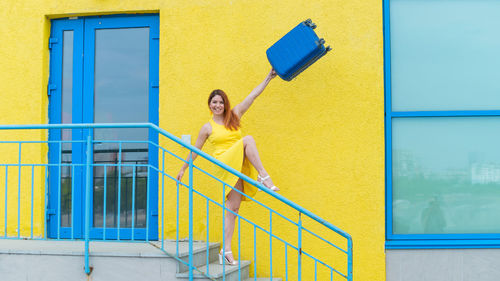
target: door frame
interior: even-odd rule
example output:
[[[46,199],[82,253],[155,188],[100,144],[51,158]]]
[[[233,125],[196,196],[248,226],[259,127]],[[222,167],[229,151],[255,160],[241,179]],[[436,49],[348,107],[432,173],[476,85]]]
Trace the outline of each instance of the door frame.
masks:
[[[49,123],[54,124],[61,123],[62,105],[62,79],[63,31],[74,30],[73,58],[72,117],[72,123],[94,123],[94,72],[95,50],[95,29],[149,27],[149,85],[148,116],[149,122],[158,125],[159,109],[159,14],[143,14],[141,15],[118,15],[57,19],[52,20],[50,44],[50,72],[48,92],[49,96]],[[47,234],[49,238],[79,239],[84,237],[84,232],[85,172],[84,167],[75,166],[74,184],[75,188],[75,195],[72,199],[72,227],[59,227],[61,218],[60,193],[60,168],[56,166],[50,166],[49,187],[47,209]],[[90,199],[91,212],[90,221],[90,238],[107,240],[124,239],[135,239],[156,240],[158,236],[158,176],[154,168],[158,168],[158,132],[149,129],[148,162],[149,167],[147,206],[147,229],[135,229],[134,234],[130,228],[120,228],[119,232],[114,228],[106,228],[105,236],[102,228],[93,227],[93,194]],[[93,129],[73,129],[72,134],[72,141],[82,141],[72,144],[72,163],[85,164],[86,160],[84,138],[90,134],[93,141]],[[49,141],[56,141],[49,144],[49,163],[52,165],[60,163],[61,153],[57,141],[61,140],[61,129],[49,130]],[[93,168],[89,177],[93,180]],[[91,155],[93,159],[93,145]]]

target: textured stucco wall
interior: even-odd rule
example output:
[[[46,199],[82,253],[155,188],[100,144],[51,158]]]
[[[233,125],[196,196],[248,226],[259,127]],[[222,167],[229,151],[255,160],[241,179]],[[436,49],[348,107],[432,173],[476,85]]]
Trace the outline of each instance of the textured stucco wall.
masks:
[[[255,137],[265,166],[281,190],[281,194],[351,234],[354,241],[354,280],[385,280],[384,231],[384,183],[382,5],[381,1],[352,0],[274,1],[255,0],[191,1],[96,1],[14,1],[8,0],[0,10],[0,96],[0,124],[47,123],[48,103],[46,92],[49,64],[48,42],[51,18],[74,15],[92,15],[105,13],[160,12],[160,126],[176,135],[190,134],[195,138],[200,127],[209,117],[205,99],[213,88],[222,88],[229,94],[233,105],[242,100],[265,76],[270,68],[264,51],[298,22],[310,17],[318,24],[317,33],[333,46],[333,51],[290,83],[275,79],[244,117],[244,132]],[[241,212],[246,216],[252,216],[262,223],[269,222],[268,213],[258,210],[250,203],[242,206]],[[285,207],[259,193],[258,198],[285,213],[293,214]],[[36,203],[38,226],[42,221],[43,191],[37,190],[40,201]],[[272,254],[275,261],[284,259],[284,249],[279,248]],[[4,157],[16,159],[17,151],[2,149]],[[309,224],[330,239],[336,239],[322,228]],[[316,254],[329,257],[331,249],[326,247]],[[204,233],[203,224],[197,224],[195,229],[200,237]],[[296,236],[295,232],[283,226],[283,235]],[[45,151],[32,156],[35,160],[44,158]],[[176,221],[167,220],[167,230],[172,229]],[[176,174],[180,165],[173,165],[168,170]],[[275,231],[285,223],[276,219]],[[9,211],[9,219],[15,222],[18,218]],[[284,275],[282,265],[274,275]],[[12,132],[1,138],[13,138],[17,135]],[[17,199],[16,190],[10,195]],[[266,250],[267,243],[258,248]],[[215,230],[213,240],[220,233]]]

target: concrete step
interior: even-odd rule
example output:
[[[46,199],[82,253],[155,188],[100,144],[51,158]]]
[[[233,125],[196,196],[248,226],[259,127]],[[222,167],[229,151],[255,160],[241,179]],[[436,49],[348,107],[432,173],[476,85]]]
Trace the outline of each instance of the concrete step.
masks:
[[[194,277],[199,281],[204,281],[213,280],[222,281],[223,279],[224,269],[225,271],[225,281],[234,281],[245,280],[249,278],[249,267],[252,262],[243,260],[240,266],[220,265],[218,262],[209,264],[209,270],[208,272],[212,279],[206,277],[205,275],[201,274],[195,272]],[[180,279],[189,278],[189,274],[186,272],[176,274],[176,277]],[[200,271],[206,274],[207,270],[207,265],[196,268]],[[239,268],[241,268],[241,280],[240,277]]]
[[[193,244],[193,261],[196,268],[207,264],[207,243],[202,241],[194,241]],[[189,260],[189,241],[179,241],[179,252],[178,257],[182,260],[187,263]],[[216,243],[208,242],[209,254],[209,263],[212,263],[218,260],[218,252],[220,247],[220,243]],[[169,255],[174,256],[176,255],[177,244],[175,240],[165,240],[163,244],[165,252]],[[182,273],[188,271],[188,267],[185,263],[177,262],[177,273]],[[161,241],[156,241],[151,243],[160,248],[161,246]]]
[[[195,265],[200,272],[194,271],[194,277],[197,281],[212,280],[223,280],[223,266],[218,263],[218,254],[220,246],[220,243],[212,242],[208,243],[209,249],[209,270],[208,272],[212,279],[206,277],[207,270],[206,263],[207,243],[202,241],[195,241],[193,244],[193,258]],[[242,261],[241,270],[241,281],[282,281],[282,278],[265,278],[263,277],[255,279],[254,277],[249,278],[249,269],[250,261]],[[233,266],[225,265],[226,277],[226,281],[240,281],[239,277],[238,266]],[[179,256],[183,261],[188,262],[189,256],[189,246],[188,241],[179,241]],[[178,280],[184,280],[189,277],[188,266],[177,261],[178,268],[176,276]],[[164,241],[164,250],[170,255],[176,255],[176,241],[169,241]],[[161,242],[153,242],[157,247],[161,247]]]

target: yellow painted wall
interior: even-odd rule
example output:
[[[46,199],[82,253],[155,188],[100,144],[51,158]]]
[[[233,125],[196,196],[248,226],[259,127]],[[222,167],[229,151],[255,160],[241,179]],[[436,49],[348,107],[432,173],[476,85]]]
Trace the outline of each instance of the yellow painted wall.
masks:
[[[270,68],[265,55],[266,49],[300,21],[310,17],[318,24],[317,33],[333,46],[333,51],[291,82],[275,79],[243,118],[244,132],[254,136],[266,168],[281,189],[281,194],[351,234],[354,241],[354,280],[385,280],[384,229],[384,172],[382,2],[372,0],[336,0],[290,1],[241,0],[149,1],[87,0],[73,1],[39,0],[9,1],[0,8],[0,124],[47,123],[48,101],[46,93],[49,65],[48,42],[51,18],[73,15],[92,15],[105,13],[160,12],[160,126],[175,135],[190,134],[195,138],[200,127],[209,117],[206,100],[211,90],[222,87],[229,95],[233,105],[242,100],[265,76]],[[17,220],[17,196],[17,173],[14,182],[9,171],[9,225]],[[241,213],[263,223],[269,221],[268,214],[251,203],[244,203]],[[43,192],[37,184],[35,206],[36,233],[42,233]],[[293,240],[297,235],[276,218],[272,228]],[[294,214],[288,209],[260,192],[257,198],[288,214]],[[2,161],[16,162],[17,151],[2,147]],[[166,220],[166,233],[172,238],[174,224],[171,203]],[[34,161],[44,161],[46,152],[39,149],[28,156]],[[284,260],[284,249],[277,246],[272,256],[275,261]],[[205,232],[204,224],[200,219],[194,228],[201,240]],[[20,133],[0,133],[1,139],[16,139]],[[274,267],[275,275],[284,277],[284,265]],[[319,256],[334,256],[327,247],[318,251]],[[330,239],[337,239],[322,228],[317,228],[319,233]],[[214,229],[210,235],[210,240],[220,238],[220,230]],[[24,201],[30,196],[28,183],[22,190]],[[242,240],[243,256],[254,251],[244,247],[247,237]],[[181,165],[173,165],[166,169],[175,174]],[[45,137],[45,132],[33,132],[33,138]],[[22,202],[22,212],[26,215],[30,207]],[[260,276],[266,276],[266,268],[258,266]],[[23,217],[24,230],[29,224],[28,217]],[[264,252],[269,247],[267,243],[258,246]],[[0,203],[4,196],[0,185]],[[206,190],[216,196],[218,191]],[[4,214],[0,209],[0,224]],[[4,180],[0,170],[0,183]]]

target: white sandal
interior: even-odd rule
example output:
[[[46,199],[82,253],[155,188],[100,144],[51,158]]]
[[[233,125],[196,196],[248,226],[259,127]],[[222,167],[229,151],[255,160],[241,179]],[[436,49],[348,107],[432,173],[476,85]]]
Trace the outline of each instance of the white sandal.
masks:
[[[269,175],[265,177],[260,177],[262,176],[258,175],[258,181],[263,185],[266,187],[264,184],[264,181],[271,178],[270,177]],[[274,185],[270,187],[268,187],[271,191],[275,192],[280,191],[280,189]]]
[[[232,251],[222,251],[222,249],[220,253],[219,251],[219,262],[222,266],[223,264],[230,265],[238,265],[238,261],[233,260],[231,263],[226,256],[226,254],[232,254]]]

